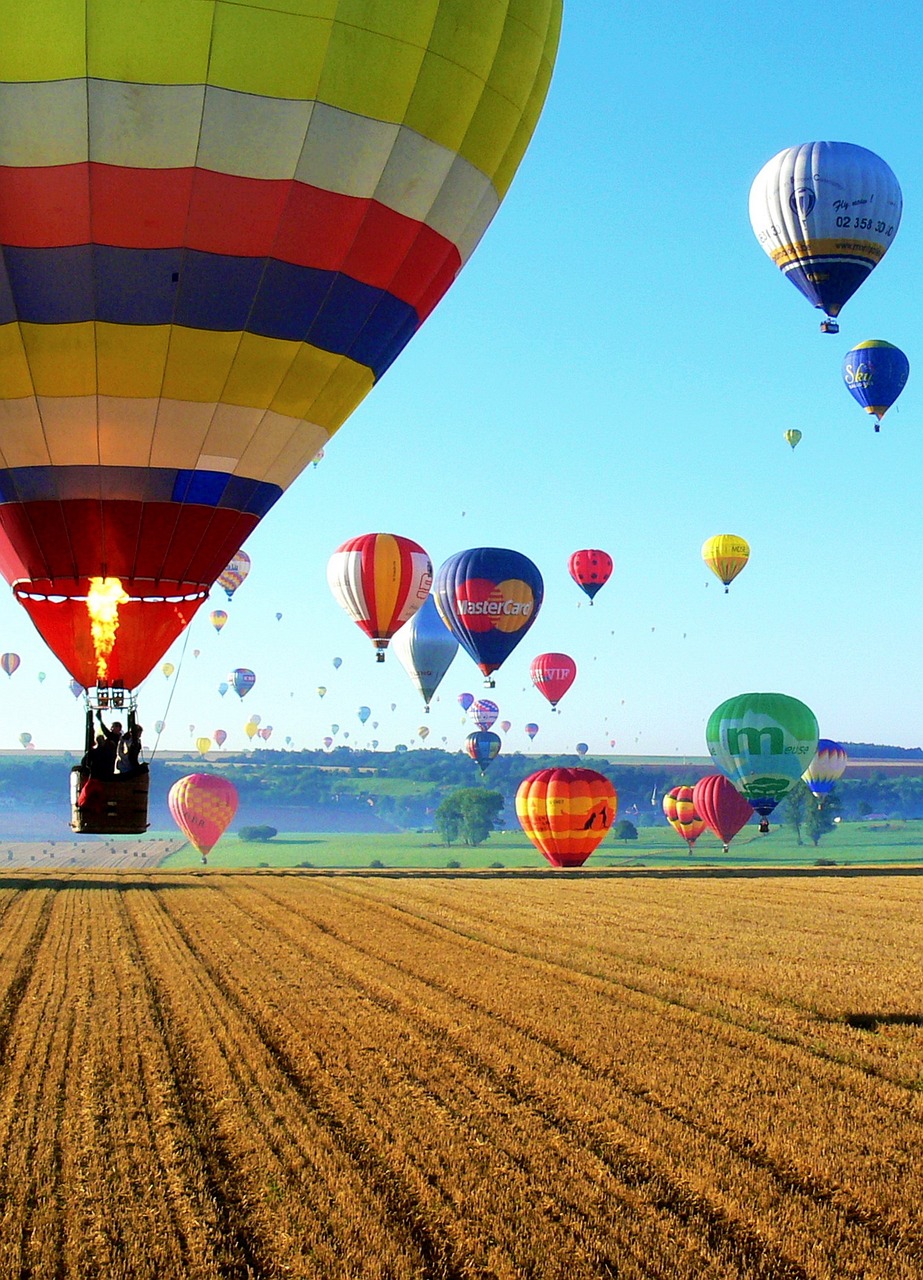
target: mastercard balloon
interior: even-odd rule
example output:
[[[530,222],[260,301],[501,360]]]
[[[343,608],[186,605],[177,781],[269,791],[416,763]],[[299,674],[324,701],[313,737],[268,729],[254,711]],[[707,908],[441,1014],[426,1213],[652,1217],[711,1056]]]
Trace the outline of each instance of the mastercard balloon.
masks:
[[[493,685],[490,678],[524,637],[535,621],[542,603],[544,587],[541,574],[532,561],[517,551],[484,547],[453,554],[437,571],[433,584],[433,593],[439,613],[447,627]]]

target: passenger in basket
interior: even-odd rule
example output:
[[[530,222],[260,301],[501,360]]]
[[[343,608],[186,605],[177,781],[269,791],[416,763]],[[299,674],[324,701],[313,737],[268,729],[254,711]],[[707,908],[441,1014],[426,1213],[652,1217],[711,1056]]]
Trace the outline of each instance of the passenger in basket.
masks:
[[[125,734],[119,739],[116,763],[116,772],[118,776],[123,778],[136,774],[147,766],[141,763],[140,758],[142,747],[141,739],[143,731],[141,725],[133,724]]]

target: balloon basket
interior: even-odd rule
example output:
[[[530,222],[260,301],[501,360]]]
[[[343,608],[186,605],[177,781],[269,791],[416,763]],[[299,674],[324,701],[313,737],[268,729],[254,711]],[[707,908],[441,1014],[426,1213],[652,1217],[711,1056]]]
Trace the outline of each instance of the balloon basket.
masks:
[[[839,324],[833,319],[828,318],[820,323],[820,331],[825,334],[839,334]]]
[[[70,772],[71,829],[80,834],[143,834],[148,828],[149,769],[146,764],[141,766],[137,773],[100,782],[98,801],[92,808],[78,806],[77,800],[90,775],[82,766],[74,766]]]

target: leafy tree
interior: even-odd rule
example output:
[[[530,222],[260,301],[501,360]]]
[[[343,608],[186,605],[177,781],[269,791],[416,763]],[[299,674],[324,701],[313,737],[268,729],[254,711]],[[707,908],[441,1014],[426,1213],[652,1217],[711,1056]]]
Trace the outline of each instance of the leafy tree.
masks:
[[[822,836],[831,832],[836,828],[834,820],[839,810],[839,802],[834,789],[828,795],[822,807],[815,804],[809,808],[805,820],[805,832],[816,848]]]
[[[613,832],[615,838],[626,842],[630,840],[636,840],[639,838],[636,826],[630,820],[624,819],[618,822],[615,826]]]
[[[803,845],[802,834],[802,828],[805,824],[810,799],[811,807],[816,805],[807,785],[803,780],[799,780],[790,790],[786,798],[786,808],[784,818],[785,824],[794,830],[798,847]]]
[[[501,793],[480,788],[462,788],[453,792],[442,801],[434,815],[435,828],[447,845],[460,838],[464,844],[476,847],[488,839],[492,831],[497,828],[503,804],[503,797]]]
[[[268,825],[257,825],[255,826],[246,826],[239,829],[238,834],[239,838],[247,842],[266,842],[275,837],[278,833],[277,829]]]

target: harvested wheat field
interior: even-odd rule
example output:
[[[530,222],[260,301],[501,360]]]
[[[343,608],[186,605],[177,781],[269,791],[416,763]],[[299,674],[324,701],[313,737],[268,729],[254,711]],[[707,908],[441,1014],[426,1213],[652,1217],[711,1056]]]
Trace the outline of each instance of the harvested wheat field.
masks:
[[[888,1278],[923,1276],[923,879],[902,876],[720,879],[575,876],[227,874],[10,874],[1,880],[0,1025],[0,1276],[57,1277],[509,1278],[653,1277]]]

